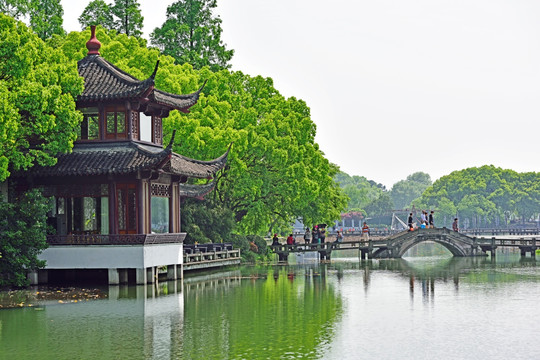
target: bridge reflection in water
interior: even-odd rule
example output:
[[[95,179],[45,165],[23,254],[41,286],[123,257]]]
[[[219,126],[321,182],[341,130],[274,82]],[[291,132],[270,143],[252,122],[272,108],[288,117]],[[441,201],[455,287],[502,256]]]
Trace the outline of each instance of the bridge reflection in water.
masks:
[[[500,247],[515,248],[520,250],[522,257],[529,253],[534,259],[537,246],[537,238],[507,238],[493,237],[489,238],[468,236],[461,233],[452,231],[446,228],[436,228],[434,229],[418,229],[414,231],[404,231],[385,237],[375,238],[368,241],[349,241],[345,235],[345,242],[327,242],[319,244],[272,245],[271,249],[278,255],[279,261],[287,261],[290,253],[318,252],[321,260],[330,260],[333,251],[357,249],[361,259],[394,258],[401,258],[411,247],[428,241],[440,244],[450,251],[452,255],[458,257],[487,256],[488,252],[494,258],[496,249]]]

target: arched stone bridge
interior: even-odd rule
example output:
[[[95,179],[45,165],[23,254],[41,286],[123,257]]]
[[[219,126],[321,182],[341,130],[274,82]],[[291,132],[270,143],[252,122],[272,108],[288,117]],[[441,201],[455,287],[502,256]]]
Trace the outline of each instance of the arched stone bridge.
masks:
[[[279,257],[279,261],[287,261],[289,253],[318,252],[321,260],[330,260],[332,251],[343,250],[358,250],[361,258],[400,258],[412,247],[422,242],[430,241],[440,244],[446,248],[456,257],[486,256],[489,251],[493,257],[498,247],[508,247],[520,249],[522,257],[529,253],[535,258],[535,252],[539,247],[536,238],[519,239],[513,238],[480,238],[472,237],[444,228],[436,228],[434,229],[418,229],[414,231],[405,231],[382,238],[374,237],[368,241],[350,241],[345,236],[345,241],[341,243],[333,242],[331,238],[327,238],[327,242],[320,244],[306,244],[301,240],[297,238],[297,243],[293,245],[281,245],[270,246]]]
[[[388,237],[383,240],[376,240],[371,243],[372,250],[370,258],[400,258],[412,247],[422,242],[431,241],[440,244],[449,250],[453,255],[458,257],[471,256],[484,256],[485,253],[477,242],[476,238],[473,238],[450,230],[446,228],[438,228],[434,229],[418,229],[414,231],[404,231]]]

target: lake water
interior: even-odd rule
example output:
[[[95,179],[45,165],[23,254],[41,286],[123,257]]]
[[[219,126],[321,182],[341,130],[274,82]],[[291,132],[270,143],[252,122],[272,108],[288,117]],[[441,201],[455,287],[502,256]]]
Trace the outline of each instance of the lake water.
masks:
[[[163,282],[156,286],[119,286],[103,289],[108,298],[96,300],[49,300],[35,303],[33,307],[0,310],[0,359],[340,359],[540,359],[540,269],[533,260],[513,255],[500,255],[493,261],[489,258],[465,258],[429,257],[394,260],[360,261],[353,256],[333,259],[331,263],[321,264],[307,260],[299,264],[243,267],[224,272],[187,277],[183,282]]]

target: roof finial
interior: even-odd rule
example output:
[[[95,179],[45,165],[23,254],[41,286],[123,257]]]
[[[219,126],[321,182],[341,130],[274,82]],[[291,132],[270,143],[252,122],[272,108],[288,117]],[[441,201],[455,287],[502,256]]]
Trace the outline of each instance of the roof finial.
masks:
[[[97,26],[93,25],[91,27],[91,37],[86,44],[87,49],[89,50],[87,55],[100,55],[99,50],[101,46],[101,44],[97,38],[95,33],[96,27]]]

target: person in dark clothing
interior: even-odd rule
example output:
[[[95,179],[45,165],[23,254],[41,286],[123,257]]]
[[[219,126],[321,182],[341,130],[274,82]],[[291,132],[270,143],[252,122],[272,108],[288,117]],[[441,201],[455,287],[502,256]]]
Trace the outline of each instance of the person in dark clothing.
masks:
[[[413,226],[413,215],[414,214],[410,213],[408,219],[408,226],[410,231],[412,231],[414,229]]]
[[[459,232],[458,222],[458,218],[455,218],[453,223],[452,225],[453,231],[458,232]]]
[[[312,243],[314,243],[314,244],[318,243],[319,237],[318,227],[315,224],[312,229]]]
[[[321,227],[319,231],[320,242],[323,243],[325,242],[326,232],[326,231],[325,227]]]
[[[434,211],[432,210],[429,215],[428,222],[429,220],[429,228],[434,228],[434,216],[433,218]]]
[[[279,240],[277,234],[274,234],[272,241],[272,246],[280,245]]]

